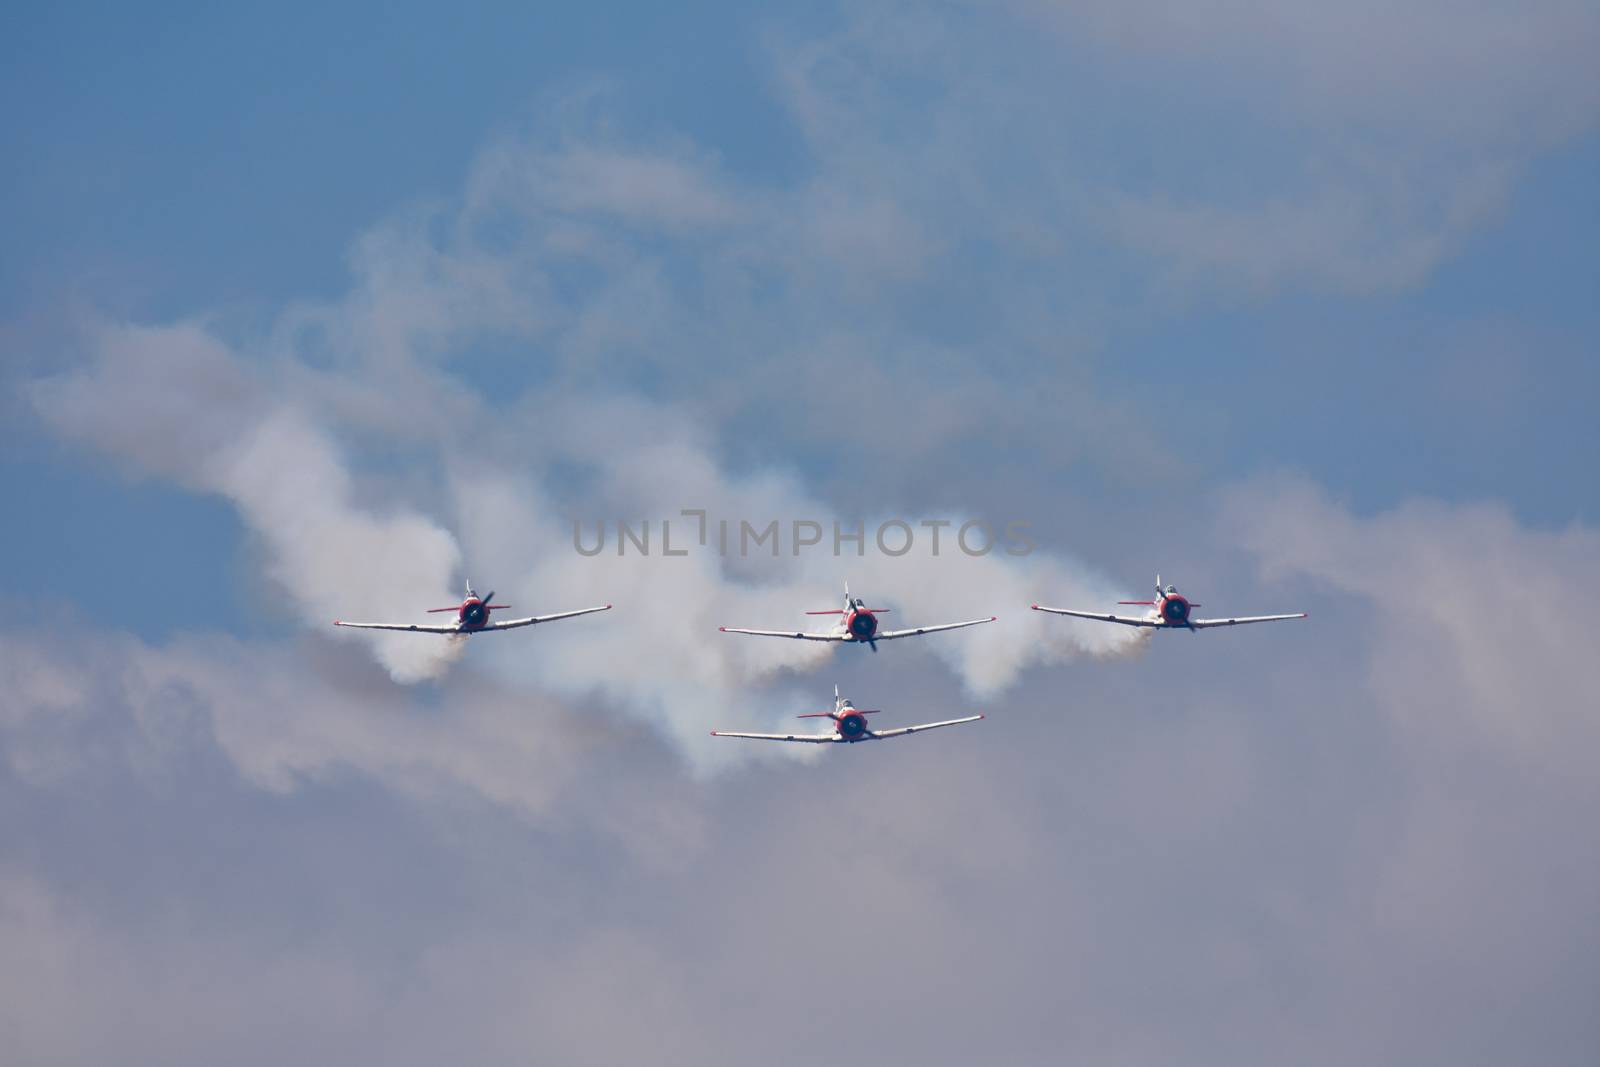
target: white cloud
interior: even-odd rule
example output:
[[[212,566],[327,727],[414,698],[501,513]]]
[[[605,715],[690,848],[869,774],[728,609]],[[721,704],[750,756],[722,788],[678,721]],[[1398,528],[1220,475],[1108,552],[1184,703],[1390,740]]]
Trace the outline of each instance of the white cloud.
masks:
[[[1132,3],[1059,3],[1052,0],[1020,0],[1011,7],[1068,38],[1085,36],[1150,77],[1174,70],[1186,79],[1244,83],[1251,91],[1246,105],[1294,122],[1310,117],[1320,125],[1351,123],[1407,130],[1426,139],[1537,143],[1586,129],[1600,113],[1600,91],[1588,71],[1588,60],[1600,39],[1600,20],[1592,5],[1576,0],[1541,0],[1511,8],[1485,0],[1409,0],[1388,4],[1371,0],[1330,6],[1306,0],[1267,7],[1249,0],[1228,0],[1199,7],[1152,0]]]
[[[1230,499],[1228,527],[1276,578],[1301,579],[1360,598],[1370,612],[1374,647],[1371,684],[1389,695],[1386,707],[1403,723],[1416,725],[1430,740],[1443,734],[1575,771],[1573,739],[1587,735],[1600,743],[1600,715],[1587,697],[1584,670],[1588,636],[1571,612],[1600,556],[1600,535],[1580,525],[1552,532],[1526,529],[1501,505],[1448,506],[1423,499],[1369,518],[1355,517],[1312,485],[1286,481],[1243,490]]]
[[[1405,288],[1424,279],[1501,208],[1514,181],[1542,155],[1596,129],[1600,97],[1590,58],[1600,44],[1600,16],[1583,0],[1557,0],[1514,8],[1473,0],[1412,0],[1396,4],[1111,4],[1018,0],[999,18],[991,6],[878,5],[830,39],[791,44],[780,63],[780,84],[812,142],[827,154],[846,158],[855,189],[891,188],[913,219],[940,219],[942,230],[1017,232],[1046,247],[1096,249],[1104,238],[1129,250],[1166,284],[1158,303],[1184,302],[1197,289],[1254,296],[1286,287],[1365,293]]]
[[[1476,1049],[1503,1052],[1537,1037],[1544,1062],[1572,1062],[1592,1031],[1582,1010],[1600,865],[1586,821],[1598,797],[1588,764],[1598,724],[1583,696],[1582,630],[1539,621],[1600,558],[1593,530],[1530,530],[1499,509],[1420,503],[1362,518],[1300,482],[1247,486],[1223,502],[1221,526],[1193,530],[1200,558],[1217,559],[1235,542],[1314,610],[1306,625],[1167,640],[1139,665],[1031,673],[971,732],[827,754],[809,766],[696,779],[646,732],[594,715],[592,703],[537,697],[509,659],[564,660],[555,644],[497,645],[431,692],[394,686],[336,649],[188,638],[157,646],[80,632],[71,644],[13,632],[0,645],[0,680],[25,703],[0,703],[0,785],[23,811],[21,846],[0,855],[0,928],[13,948],[0,972],[12,1043],[67,1062],[210,1059],[289,1016],[307,1049],[359,1047],[381,1028],[395,1062],[430,1061],[449,1048],[485,1063],[670,1049],[704,1062],[803,1061],[816,1050],[803,1042],[772,1053],[770,1019],[848,971],[875,994],[849,1059],[960,1062],[1003,1046],[1020,1062],[1057,1062],[1063,1053],[1154,1064],[1185,1053],[1232,1062],[1353,1062],[1401,1047],[1414,1062],[1457,1062]],[[129,883],[100,885],[94,871],[129,871],[116,847],[89,847],[110,789],[138,827],[183,810]],[[359,849],[341,823],[331,854],[298,820],[324,817],[351,777],[406,800],[394,808],[358,803]],[[894,715],[942,698],[943,680],[886,651],[872,673]],[[216,833],[242,841],[231,860],[287,872],[257,900],[214,871]],[[490,484],[462,490],[491,532],[524,498]],[[998,573],[976,565],[971,576],[931,595],[961,598]],[[1022,1039],[1051,1011],[1082,1021]],[[228,807],[240,783],[275,802]],[[194,801],[162,807],[164,776]],[[205,1027],[177,1025],[200,1004]],[[239,780],[208,772],[219,756]],[[651,656],[691,656],[671,642]]]

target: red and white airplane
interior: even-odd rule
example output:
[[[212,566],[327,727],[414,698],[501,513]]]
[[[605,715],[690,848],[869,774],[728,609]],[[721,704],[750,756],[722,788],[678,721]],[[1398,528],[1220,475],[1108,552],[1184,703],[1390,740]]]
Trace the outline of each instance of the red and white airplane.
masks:
[[[570,618],[611,609],[612,604],[547,615],[490,622],[491,610],[507,610],[511,606],[492,603],[494,592],[480,598],[468,581],[465,598],[458,606],[435,609],[428,609],[428,613],[454,612],[458,615],[454,622],[446,625],[430,625],[346,622],[335,619],[334,625],[344,627],[455,635],[504,630]]]
[[[1156,599],[1149,601],[1126,601],[1117,603],[1124,605],[1150,606],[1152,611],[1142,616],[1124,616],[1095,612],[1032,605],[1033,610],[1087,619],[1153,629],[1186,629],[1192,631],[1207,628],[1264,622],[1307,618],[1306,613],[1286,614],[1250,617],[1199,619],[1191,617],[1191,609],[1200,607],[1179,594],[1175,586],[1170,584],[1162,588],[1159,573],[1156,578]]]
[[[798,718],[830,718],[834,728],[830,734],[786,734],[730,732],[712,731],[712,736],[822,744],[833,743],[845,743],[892,738],[941,727],[973,722],[985,718],[982,714],[967,717],[887,730],[873,730],[868,728],[864,716],[877,713],[882,709],[856,709],[848,699],[841,698],[836,684],[835,689],[835,709],[831,712],[801,714]]]
[[[806,612],[807,615],[827,615],[840,616],[839,624],[832,630],[822,633],[748,629],[721,627],[719,632],[806,640],[866,643],[875,653],[877,642],[978,625],[996,621],[995,616],[955,623],[887,631],[879,630],[877,616],[891,610],[882,608],[868,608],[862,599],[852,599],[846,581],[844,592],[844,607],[840,609]]]

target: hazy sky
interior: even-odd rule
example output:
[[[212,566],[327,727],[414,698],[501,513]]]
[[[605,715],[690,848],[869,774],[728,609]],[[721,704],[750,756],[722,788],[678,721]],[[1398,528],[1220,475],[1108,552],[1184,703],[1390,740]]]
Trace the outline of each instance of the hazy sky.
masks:
[[[1592,1064],[1600,1050],[1600,850],[1587,588],[1600,565],[1600,301],[1600,9],[1588,1],[1170,5],[869,3],[761,14],[738,4],[221,9],[76,6],[0,15],[0,491],[14,505],[0,529],[0,808],[0,1059],[7,1064],[497,1063]],[[571,523],[675,519],[687,507],[738,523],[1027,522],[1032,554],[849,556],[582,556]],[[907,624],[999,615],[995,625],[885,646],[879,655],[719,635],[718,625],[789,627],[836,603],[843,580]],[[530,613],[615,602],[613,613],[453,644],[333,631],[332,617],[406,619],[456,599],[465,579]],[[1027,611],[1033,601],[1091,608],[1146,593],[1157,569],[1212,613],[1311,612],[1306,623],[1151,638]],[[984,710],[981,725],[823,753],[712,740],[708,729],[769,729],[829,703],[834,683],[893,726]]]

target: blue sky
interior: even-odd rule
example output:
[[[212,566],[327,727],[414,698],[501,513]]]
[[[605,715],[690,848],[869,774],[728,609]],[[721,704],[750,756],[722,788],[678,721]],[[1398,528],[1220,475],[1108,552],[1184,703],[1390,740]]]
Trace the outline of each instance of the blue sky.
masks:
[[[668,121],[679,130],[710,133],[758,166],[782,165],[795,146],[771,135],[780,117],[734,87],[757,79],[750,52],[758,25],[728,22],[738,5],[699,5],[695,20],[632,5],[578,9],[487,4],[447,14],[425,5],[286,6],[266,13],[222,12],[199,5],[136,13],[100,4],[44,12],[7,36],[6,96],[19,104],[4,123],[6,154],[31,161],[7,174],[8,307],[32,303],[40,288],[73,290],[88,264],[105,273],[100,284],[173,315],[212,306],[336,293],[345,282],[341,259],[353,235],[415,199],[448,194],[458,186],[469,157],[490,135],[536,108],[539,94],[597,77],[628,81],[639,121]]]
[[[1587,3],[1290,5],[1272,22],[1231,1],[1203,8],[1019,0],[1001,5],[878,3],[771,13],[743,5],[223,10],[76,8],[6,14],[0,44],[0,232],[0,491],[14,503],[0,585],[0,916],[0,1024],[31,1062],[249,1062],[265,1048],[309,1062],[610,1062],[656,1056],[700,1062],[1285,1062],[1590,1062],[1600,858],[1585,822],[1600,796],[1583,756],[1600,737],[1567,604],[1600,559],[1595,426],[1600,85],[1591,69],[1600,21]],[[1040,551],[1026,558],[583,559],[571,551],[571,519],[669,518],[686,506],[748,519],[1029,521]],[[842,579],[910,621],[1000,615],[1000,623],[861,658],[719,637],[717,625],[776,626],[834,602]],[[983,725],[817,760],[717,743],[706,728],[760,729],[825,703],[834,684],[899,723],[985,709]],[[612,613],[447,649],[330,633],[333,615],[404,616],[449,602],[466,576],[534,611],[616,601]],[[1144,592],[1157,569],[1218,612],[1310,610],[1309,623],[1150,641],[1025,611],[1034,600],[1086,607]],[[831,1036],[776,1040],[773,1020],[838,1007],[825,989],[865,991]]]

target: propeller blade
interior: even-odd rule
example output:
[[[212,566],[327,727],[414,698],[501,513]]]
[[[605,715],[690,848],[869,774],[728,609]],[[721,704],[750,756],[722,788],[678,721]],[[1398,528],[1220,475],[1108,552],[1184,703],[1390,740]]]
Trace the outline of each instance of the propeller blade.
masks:
[[[481,598],[484,604],[488,604],[493,601],[495,595],[495,591],[490,591],[485,597]]]
[[[873,653],[877,653],[877,643],[875,638],[868,638],[869,647]]]

